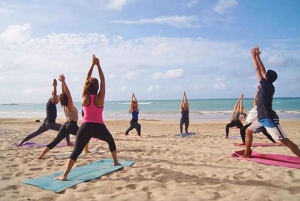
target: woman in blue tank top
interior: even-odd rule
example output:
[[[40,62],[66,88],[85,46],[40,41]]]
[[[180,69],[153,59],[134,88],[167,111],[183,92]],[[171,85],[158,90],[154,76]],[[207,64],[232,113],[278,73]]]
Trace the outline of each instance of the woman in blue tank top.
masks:
[[[183,124],[185,124],[185,130],[186,134],[188,134],[189,118],[189,105],[188,100],[186,96],[186,95],[185,91],[182,98],[182,101],[180,105],[180,110],[182,115],[180,121],[180,132],[182,137]]]
[[[130,127],[126,130],[125,135],[128,135],[131,130],[135,128],[138,133],[139,136],[141,136],[141,126],[138,122],[138,115],[139,113],[138,102],[133,92],[132,95],[131,102],[129,112],[130,113],[132,114],[132,118],[130,122]]]

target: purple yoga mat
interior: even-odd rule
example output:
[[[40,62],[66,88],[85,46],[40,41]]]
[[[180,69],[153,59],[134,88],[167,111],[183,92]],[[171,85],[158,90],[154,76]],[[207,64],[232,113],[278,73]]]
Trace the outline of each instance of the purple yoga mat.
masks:
[[[50,143],[42,143],[28,142],[24,142],[26,143],[22,143],[24,144],[19,147],[45,147]],[[66,143],[60,143],[55,146],[57,147],[63,147],[67,146]],[[17,146],[17,143],[15,143],[15,146]]]
[[[252,151],[251,158],[244,158],[242,157],[244,152],[244,150],[240,150],[242,151],[235,151],[232,155],[231,153],[230,157],[235,158],[241,160],[245,160],[252,161],[263,164],[277,166],[287,167],[292,168],[296,168],[300,169],[300,160],[299,158],[295,156],[291,156],[278,154],[262,154]]]
[[[252,147],[263,147],[278,146],[284,146],[286,145],[274,143],[252,143]],[[245,144],[239,143],[234,143],[235,146],[245,146]]]

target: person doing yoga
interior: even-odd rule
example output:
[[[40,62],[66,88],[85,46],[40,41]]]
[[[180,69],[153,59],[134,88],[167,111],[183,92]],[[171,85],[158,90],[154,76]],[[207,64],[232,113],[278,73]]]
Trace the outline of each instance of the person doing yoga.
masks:
[[[285,145],[300,159],[300,151],[296,144],[289,140],[281,127],[279,122],[279,118],[275,111],[272,108],[273,96],[275,92],[275,88],[273,84],[277,78],[277,74],[275,71],[271,70],[266,71],[263,63],[260,58],[261,51],[260,51],[259,47],[254,47],[251,51],[252,60],[254,65],[254,69],[261,87],[258,93],[257,106],[257,120],[252,123],[246,130],[246,145],[244,153],[244,157],[247,158],[251,157],[251,153],[252,153],[251,149],[253,138],[253,132],[260,127],[264,126],[268,132],[274,139],[278,139],[281,143]]]
[[[235,127],[239,128],[239,129],[243,127],[243,125],[240,119],[240,115],[243,114],[243,95],[242,93],[240,97],[237,101],[234,107],[234,108],[232,116],[231,121],[230,123],[226,125],[226,130],[225,128],[226,133],[226,137],[224,138],[228,139],[229,129],[231,127]]]
[[[252,123],[253,122],[257,119],[257,100],[258,92],[260,88],[260,84],[259,86],[258,84],[257,89],[254,99],[254,106],[253,108],[249,113],[246,119],[247,122],[249,122],[249,124],[247,124],[241,128],[240,129],[240,133],[243,143],[244,144],[245,144],[245,140],[246,130]],[[262,126],[254,132],[257,133],[262,132],[268,139],[274,143],[276,143],[272,137],[266,130],[266,128]]]
[[[58,132],[62,125],[55,122],[57,117],[57,111],[56,104],[59,102],[57,94],[57,81],[58,80],[54,79],[53,80],[52,87],[53,85],[52,95],[50,99],[48,101],[46,105],[46,117],[43,124],[35,131],[30,134],[20,142],[17,146],[21,146],[24,143],[37,136],[49,130],[54,130]],[[65,137],[67,141],[67,146],[73,146],[73,145],[70,141],[70,139],[69,134],[65,136]]]
[[[40,159],[48,152],[52,149],[59,143],[68,135],[71,134],[76,135],[77,132],[79,128],[77,124],[78,118],[78,111],[76,107],[74,105],[72,97],[68,87],[65,80],[65,76],[63,74],[59,75],[59,81],[61,82],[62,86],[62,94],[59,95],[59,100],[63,109],[64,113],[65,113],[66,121],[61,127],[57,135],[50,144],[47,145],[38,157],[38,159]],[[85,147],[85,153],[88,153],[88,143]]]
[[[132,118],[130,122],[130,127],[126,130],[125,135],[128,135],[131,130],[135,128],[139,136],[141,136],[141,126],[138,122],[138,118],[139,112],[138,102],[136,98],[134,93],[132,93],[131,103],[130,106],[129,113],[133,114],[132,115]]]
[[[75,163],[78,157],[86,145],[92,137],[97,138],[108,143],[114,163],[114,166],[118,166],[120,165],[117,160],[117,156],[116,145],[113,137],[106,127],[103,120],[103,111],[105,96],[105,78],[98,58],[93,55],[92,64],[87,74],[82,95],[82,104],[84,115],[82,123],[76,135],[76,139],[74,148],[67,162],[67,164],[63,174],[55,179],[62,180],[66,180],[68,175]],[[98,71],[100,79],[100,91],[99,88],[99,84],[98,79],[91,77],[93,69],[96,64]]]
[[[184,92],[180,106],[181,115],[180,124],[180,133],[182,137],[183,135],[183,124],[185,124],[185,130],[186,134],[188,134],[189,118],[189,103],[185,92]]]

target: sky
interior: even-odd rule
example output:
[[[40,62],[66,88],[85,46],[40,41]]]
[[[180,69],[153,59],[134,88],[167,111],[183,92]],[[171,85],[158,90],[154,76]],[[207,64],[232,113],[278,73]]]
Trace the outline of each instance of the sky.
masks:
[[[40,1],[36,0],[0,0],[0,104],[13,103],[44,103],[50,98],[52,89],[52,80],[64,73],[74,101],[80,101],[83,85],[91,63],[92,53],[97,55],[106,78],[106,101],[130,100],[133,91],[138,100],[150,100],[181,99],[185,90],[189,99],[237,98],[243,93],[246,98],[253,98],[258,82],[253,66],[250,53],[251,47],[258,46],[262,49],[261,58],[266,68],[275,70],[278,74],[278,79],[274,84],[276,88],[274,97],[300,97],[300,0],[294,0],[130,0],[75,0],[71,1],[63,0]],[[93,77],[98,77],[97,68],[93,73]],[[61,93],[61,86],[58,82],[58,93]]]

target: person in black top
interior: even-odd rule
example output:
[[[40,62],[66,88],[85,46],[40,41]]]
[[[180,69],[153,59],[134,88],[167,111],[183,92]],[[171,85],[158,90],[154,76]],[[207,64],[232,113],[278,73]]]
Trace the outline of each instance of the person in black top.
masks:
[[[183,124],[185,124],[185,130],[186,134],[188,134],[189,118],[189,105],[188,100],[186,96],[186,93],[184,92],[180,106],[181,116],[182,114],[180,121],[180,132],[182,137],[184,135],[182,134],[183,128]]]
[[[261,50],[260,52],[259,46],[251,49],[252,60],[254,64],[254,68],[261,87],[258,93],[257,106],[257,120],[250,125],[246,131],[246,146],[244,154],[244,157],[248,158],[251,157],[251,147],[253,139],[253,133],[258,127],[264,126],[268,132],[274,139],[278,139],[282,143],[288,147],[299,159],[300,157],[300,151],[298,147],[290,140],[286,136],[279,123],[279,118],[276,113],[272,108],[273,94],[274,96],[275,88],[272,82],[275,82],[277,78],[277,74],[275,71],[271,70],[266,71],[264,66],[260,58]]]
[[[240,97],[237,101],[234,107],[232,115],[230,122],[230,123],[227,124],[225,128],[226,135],[225,138],[228,139],[229,132],[229,128],[231,127],[235,127],[239,128],[239,129],[243,127],[243,125],[240,119],[240,115],[243,114],[243,95],[242,93]]]
[[[55,122],[57,115],[57,110],[56,105],[59,101],[58,99],[56,87],[57,87],[57,82],[55,78],[53,81],[52,87],[53,86],[52,96],[48,101],[46,107],[46,113],[47,115],[45,119],[43,124],[35,131],[30,134],[25,138],[16,146],[21,146],[22,144],[39,135],[50,129],[52,130],[59,131],[61,124],[55,123]],[[73,145],[70,141],[70,139],[69,135],[66,136],[67,144],[68,146],[72,146]]]

